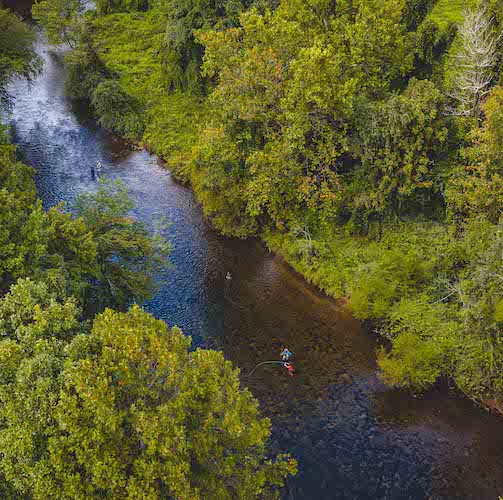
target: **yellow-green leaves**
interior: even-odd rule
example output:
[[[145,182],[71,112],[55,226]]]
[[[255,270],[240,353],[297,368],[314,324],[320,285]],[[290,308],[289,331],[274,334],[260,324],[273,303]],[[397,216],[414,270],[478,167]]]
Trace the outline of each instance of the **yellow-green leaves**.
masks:
[[[503,87],[495,86],[481,107],[485,115],[485,119],[480,128],[475,128],[471,135],[472,147],[467,150],[468,162],[467,166],[462,165],[457,169],[453,169],[447,188],[447,201],[452,217],[462,217],[485,218],[494,223],[502,220],[503,200],[503,119]]]
[[[496,303],[493,316],[494,320],[499,323],[503,323],[503,299],[499,299]]]
[[[195,150],[192,180],[207,212],[213,216],[217,227],[226,233],[244,236],[255,233],[260,223],[271,222],[281,227],[294,224],[306,217],[324,223],[341,214],[344,185],[337,166],[350,151],[350,127],[356,95],[363,94],[375,99],[384,96],[391,81],[404,75],[412,67],[412,55],[402,21],[403,2],[334,2],[285,0],[272,12],[267,10],[261,15],[254,8],[241,16],[241,27],[224,31],[198,32],[198,38],[205,46],[203,71],[218,83],[208,100],[212,109]],[[221,139],[215,148],[213,141],[217,130]]]
[[[109,309],[95,319],[91,334],[76,336],[64,355],[47,349],[24,363],[22,377],[13,383],[14,363],[3,353],[10,353],[15,361],[21,358],[12,341],[0,342],[0,372],[17,396],[1,412],[6,424],[0,444],[7,457],[3,469],[9,480],[37,498],[58,498],[56,491],[58,487],[72,498],[97,498],[101,497],[158,499],[168,497],[184,499],[215,498],[248,500],[282,486],[285,476],[296,471],[296,463],[283,455],[274,461],[266,460],[265,447],[270,431],[270,422],[258,416],[258,404],[248,391],[240,388],[238,373],[220,352],[201,350],[189,351],[190,341],[178,328],[170,328],[136,306],[127,313],[117,313]],[[48,401],[42,406],[43,416],[35,427],[34,421],[40,411],[34,406],[44,389]],[[34,385],[37,389],[32,393],[25,392]],[[46,490],[41,489],[43,480],[47,483]]]

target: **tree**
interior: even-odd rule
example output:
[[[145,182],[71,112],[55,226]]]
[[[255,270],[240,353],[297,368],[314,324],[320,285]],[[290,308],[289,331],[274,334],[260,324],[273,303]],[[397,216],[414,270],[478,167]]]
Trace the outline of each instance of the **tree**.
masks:
[[[36,260],[39,254],[35,248],[24,245],[25,239],[28,234],[34,236],[34,240],[40,239],[34,235],[40,233],[40,225],[35,222],[36,217],[31,214],[40,207],[34,208],[36,197],[35,187],[32,176],[34,171],[25,165],[15,161],[15,149],[11,146],[0,146],[0,204],[2,208],[0,212],[0,290],[5,290],[16,278],[24,273],[29,265],[29,260]]]
[[[67,77],[65,83],[65,87],[66,95],[72,99],[83,101],[84,100],[90,101],[96,88],[101,83],[110,76],[105,65],[99,56],[93,34],[93,24],[87,21],[82,23],[81,29],[79,35],[78,43],[74,49],[65,55],[65,59],[67,70]]]
[[[43,280],[47,273],[57,269],[64,277],[68,293],[84,300],[87,311],[112,306],[126,308],[135,300],[142,301],[151,295],[153,273],[157,265],[165,265],[170,247],[157,231],[152,235],[143,225],[130,216],[134,204],[123,185],[118,182],[102,181],[96,193],[84,193],[77,201],[75,214],[67,213],[63,204],[45,211],[36,196],[31,169],[25,165],[15,161],[13,146],[0,146],[0,200],[2,207],[0,214],[0,291],[5,290],[19,277],[35,277]]]
[[[56,44],[67,43],[72,49],[77,43],[80,18],[79,18],[85,10],[85,0],[36,0],[32,8],[32,13],[34,17],[40,21],[44,28],[50,43]]]
[[[458,294],[464,322],[463,354],[459,358],[454,375],[457,385],[472,398],[479,402],[487,403],[499,411],[503,410],[503,379],[502,375],[503,365],[503,325],[498,317],[498,311],[503,295],[503,277],[501,273],[503,266],[503,223],[493,224],[486,220],[472,220],[466,227],[464,241],[464,246],[468,263],[460,281]]]
[[[96,243],[93,235],[82,219],[77,219],[63,212],[63,206],[54,207],[46,213],[43,209],[40,200],[36,200],[36,192],[32,176],[34,170],[15,160],[13,146],[0,146],[0,200],[2,207],[0,214],[0,291],[4,291],[19,277],[35,277],[42,280],[47,272],[57,269],[64,275],[69,291],[81,297],[89,279],[98,273]]]
[[[42,455],[49,435],[58,396],[59,384],[58,375],[63,367],[63,353],[68,341],[80,330],[78,322],[80,311],[75,299],[66,297],[61,277],[54,273],[46,282],[37,282],[27,279],[18,281],[0,302],[0,330],[2,338],[0,342],[0,411],[2,423],[0,427],[0,452],[2,456],[0,467],[2,473],[10,478],[10,484],[15,491],[10,498],[25,498],[32,487],[33,476],[29,477],[18,476],[19,468],[11,461],[14,455],[37,457]]]
[[[38,382],[27,360],[18,376],[10,378],[13,398],[9,405],[0,407],[5,424],[0,441],[4,458],[1,465],[6,477],[22,491],[40,499],[60,498],[61,491],[71,498],[222,498],[254,498],[271,492],[282,485],[285,477],[296,470],[296,463],[283,455],[271,460],[266,458],[266,444],[270,429],[269,421],[258,417],[258,405],[249,392],[239,388],[238,373],[220,352],[199,350],[189,352],[190,339],[135,306],[130,312],[122,314],[107,310],[95,319],[91,335],[76,336],[66,350],[64,363],[49,358],[37,359],[39,372]],[[44,418],[36,421],[38,393],[32,389],[43,383],[47,391]],[[4,346],[12,352],[12,356],[0,356],[0,373],[14,369],[15,344]]]
[[[97,272],[90,277],[87,301],[99,310],[105,307],[127,308],[133,300],[142,301],[151,295],[153,271],[159,266],[165,266],[170,246],[157,231],[153,236],[142,223],[134,219],[130,213],[134,205],[124,185],[119,181],[115,182],[103,179],[95,193],[85,193],[80,196],[76,205],[76,215],[82,218],[87,228],[92,232],[97,248]]]
[[[413,75],[420,79],[435,78],[435,73],[440,67],[439,63],[445,55],[452,43],[457,31],[457,24],[451,23],[447,29],[441,29],[437,23],[431,19],[427,19],[420,24],[417,30],[411,34],[412,41],[415,47],[415,58]]]
[[[500,311],[503,294],[503,277],[500,271],[503,266],[503,227],[482,219],[475,219],[465,224],[461,237],[452,239],[445,253],[440,258],[451,262],[446,266],[442,265],[448,272],[446,280],[441,278],[442,268],[435,269],[436,287],[431,280],[424,292],[413,297],[402,297],[400,301],[387,307],[386,319],[380,328],[391,343],[391,348],[388,352],[381,350],[378,359],[381,375],[387,383],[397,386],[405,386],[423,389],[435,383],[440,376],[450,377],[467,396],[478,402],[501,411],[503,407],[503,380],[501,373],[503,366],[502,317]],[[433,288],[437,288],[438,298],[431,294]]]
[[[3,337],[17,342],[25,355],[32,354],[37,351],[37,343],[43,339],[52,342],[66,343],[74,336],[78,326],[78,318],[81,312],[76,299],[72,297],[67,297],[63,275],[57,272],[48,274],[45,281],[34,281],[28,278],[18,280],[0,301],[0,327]]]
[[[446,191],[446,198],[451,218],[458,220],[475,217],[487,219],[496,224],[503,217],[503,88],[498,86],[493,89],[481,107],[485,117],[482,127],[473,131],[470,138],[472,143],[466,152],[467,164],[458,166],[452,170]]]
[[[362,166],[355,168],[353,184],[348,187],[348,205],[354,213],[364,212],[363,218],[371,218],[373,213],[381,216],[395,214],[404,214],[418,207],[427,207],[434,197],[439,166],[440,162],[446,158],[448,132],[446,119],[443,114],[445,107],[445,98],[431,81],[412,79],[403,93],[379,102],[361,101],[356,108],[353,140],[355,155],[359,159]]]
[[[52,208],[44,214],[44,235],[46,239],[45,254],[38,262],[30,275],[43,277],[47,270],[56,270],[61,273],[65,280],[68,295],[84,298],[88,289],[100,273],[99,266],[98,242],[90,227],[83,220],[66,211],[63,204]],[[30,243],[27,247],[34,247]]]
[[[10,79],[16,76],[30,79],[37,75],[41,68],[41,60],[38,56],[35,49],[36,35],[19,17],[9,11],[0,8],[0,109],[11,101],[6,90],[6,86]]]
[[[404,21],[408,29],[408,30],[415,31],[421,24],[424,19],[435,3],[434,0],[407,0],[406,5],[404,12]]]
[[[487,13],[487,8],[480,2],[477,10],[468,10],[464,12],[465,22],[458,27],[462,45],[455,58],[456,68],[451,96],[457,104],[456,108],[451,109],[452,114],[480,118],[482,100],[489,92],[494,76],[494,67],[497,61],[497,44],[500,36],[493,27],[493,20]]]

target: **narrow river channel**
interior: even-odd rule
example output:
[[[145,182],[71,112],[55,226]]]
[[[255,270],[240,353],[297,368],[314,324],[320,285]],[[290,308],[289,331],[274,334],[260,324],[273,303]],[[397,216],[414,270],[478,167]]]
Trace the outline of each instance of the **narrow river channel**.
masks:
[[[283,497],[290,499],[399,499],[454,498],[497,499],[498,493],[503,495],[503,418],[493,417],[443,387],[417,398],[385,387],[376,376],[375,340],[346,310],[314,289],[257,241],[237,241],[219,236],[205,219],[190,190],[176,182],[153,155],[131,149],[96,126],[84,109],[74,109],[64,96],[65,73],[61,55],[40,42],[39,50],[45,62],[43,74],[29,86],[19,81],[10,88],[16,99],[11,121],[13,140],[18,144],[20,157],[36,169],[36,183],[45,208],[63,201],[71,208],[77,194],[97,187],[89,168],[100,160],[105,176],[125,182],[136,203],[136,216],[152,227],[163,216],[169,224],[165,234],[172,243],[171,263],[157,272],[158,292],[144,307],[157,317],[183,328],[195,345],[219,349],[242,370],[242,381],[260,401],[262,413],[273,420],[272,448],[277,452],[291,452],[299,461],[300,473],[290,481]],[[258,362],[275,359],[284,345],[294,353],[297,375],[292,379],[280,365],[266,365],[247,376]],[[224,279],[228,271],[233,279]]]

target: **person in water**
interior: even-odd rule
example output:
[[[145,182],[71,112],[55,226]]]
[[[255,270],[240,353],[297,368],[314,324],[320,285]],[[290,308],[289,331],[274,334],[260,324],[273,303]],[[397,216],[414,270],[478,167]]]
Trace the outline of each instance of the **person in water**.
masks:
[[[292,353],[286,348],[284,348],[284,349],[280,354],[282,360],[287,362],[292,355]]]
[[[283,365],[288,371],[291,377],[292,376],[293,378],[294,374],[294,370],[292,364],[288,362],[284,362]]]

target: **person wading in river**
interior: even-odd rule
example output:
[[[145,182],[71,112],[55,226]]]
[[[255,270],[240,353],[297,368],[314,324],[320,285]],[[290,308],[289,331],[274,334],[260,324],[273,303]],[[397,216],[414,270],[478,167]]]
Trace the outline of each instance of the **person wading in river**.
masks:
[[[292,376],[293,378],[294,374],[294,370],[293,367],[290,362],[286,362],[282,364],[288,371],[291,377]]]
[[[282,360],[287,362],[292,355],[292,353],[286,348],[284,348],[282,352],[280,354]]]

